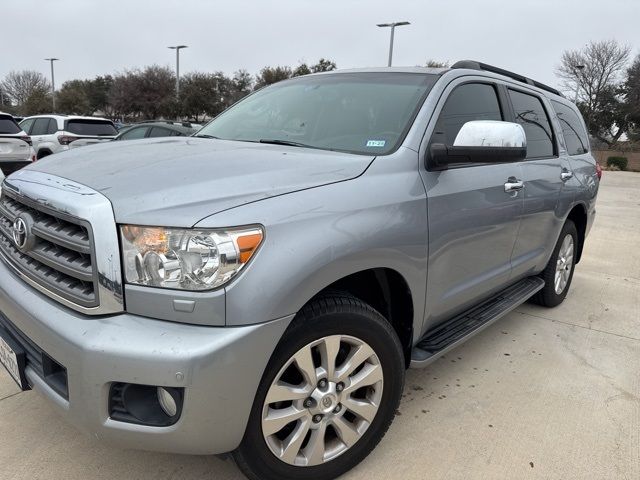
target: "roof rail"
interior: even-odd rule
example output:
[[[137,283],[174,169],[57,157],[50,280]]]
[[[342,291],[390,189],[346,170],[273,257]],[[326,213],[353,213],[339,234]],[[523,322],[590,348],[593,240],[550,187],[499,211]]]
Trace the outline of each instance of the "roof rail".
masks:
[[[524,76],[504,69],[483,63],[471,60],[463,60],[455,63],[451,68],[454,69],[466,69],[486,71],[502,75],[511,78],[515,80],[541,89],[562,97],[565,97],[560,91],[544,84]]]

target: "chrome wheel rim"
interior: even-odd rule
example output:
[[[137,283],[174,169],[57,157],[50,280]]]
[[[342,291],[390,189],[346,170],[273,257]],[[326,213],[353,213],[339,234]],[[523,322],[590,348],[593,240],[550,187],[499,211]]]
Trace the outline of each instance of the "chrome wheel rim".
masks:
[[[348,450],[360,440],[372,423],[378,412],[383,390],[383,372],[378,356],[366,342],[352,336],[334,335],[322,338],[308,344],[289,359],[275,377],[266,395],[262,412],[262,432],[266,443],[273,454],[287,464],[298,466],[312,466],[322,464],[334,459]]]
[[[572,235],[567,234],[562,243],[558,253],[554,282],[555,292],[559,295],[565,290],[571,274],[574,258],[574,243]]]

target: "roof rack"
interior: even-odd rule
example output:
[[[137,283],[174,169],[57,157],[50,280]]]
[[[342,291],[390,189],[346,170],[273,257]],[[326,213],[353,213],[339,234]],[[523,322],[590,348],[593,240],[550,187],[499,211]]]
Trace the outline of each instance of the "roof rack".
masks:
[[[451,68],[454,69],[466,69],[486,71],[502,75],[513,79],[517,81],[531,85],[559,96],[564,97],[562,93],[556,89],[544,84],[524,76],[507,70],[480,62],[471,60],[463,60],[455,63]]]

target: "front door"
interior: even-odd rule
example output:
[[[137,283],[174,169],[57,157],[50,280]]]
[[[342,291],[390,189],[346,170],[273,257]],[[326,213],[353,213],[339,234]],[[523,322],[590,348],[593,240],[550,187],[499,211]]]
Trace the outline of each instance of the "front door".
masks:
[[[422,172],[427,193],[429,234],[429,251],[425,329],[466,309],[508,285],[511,272],[511,256],[517,237],[523,207],[522,190],[505,191],[505,184],[522,180],[522,168],[519,162],[510,163],[450,165],[446,170],[431,169]],[[504,120],[504,109],[500,102],[496,87],[491,83],[462,83],[449,89],[429,142],[451,145],[463,124],[473,120]]]

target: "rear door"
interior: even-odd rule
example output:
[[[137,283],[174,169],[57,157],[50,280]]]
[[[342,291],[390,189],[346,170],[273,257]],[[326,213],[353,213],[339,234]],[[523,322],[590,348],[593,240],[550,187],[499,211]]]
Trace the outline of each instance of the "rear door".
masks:
[[[512,262],[514,279],[529,275],[544,268],[554,247],[565,217],[572,202],[572,194],[564,186],[564,182],[569,181],[572,175],[566,152],[560,152],[556,133],[552,125],[553,112],[547,99],[543,96],[531,91],[514,88],[508,88],[508,94],[513,110],[514,120],[523,127],[527,140],[527,158],[522,164],[524,206],[522,220],[518,237],[513,253]]]
[[[429,255],[427,289],[427,316],[424,327],[426,329],[488,297],[493,293],[507,286],[511,271],[510,259],[517,235],[523,204],[521,191],[505,192],[505,183],[521,179],[522,171],[519,162],[510,163],[449,165],[447,169],[439,170],[430,165],[422,174],[427,192],[429,235]],[[435,124],[432,130],[426,132],[430,143],[443,143],[450,146],[464,123],[474,120],[505,120],[505,95],[499,95],[497,86],[491,82],[459,79],[447,87],[434,112]]]

